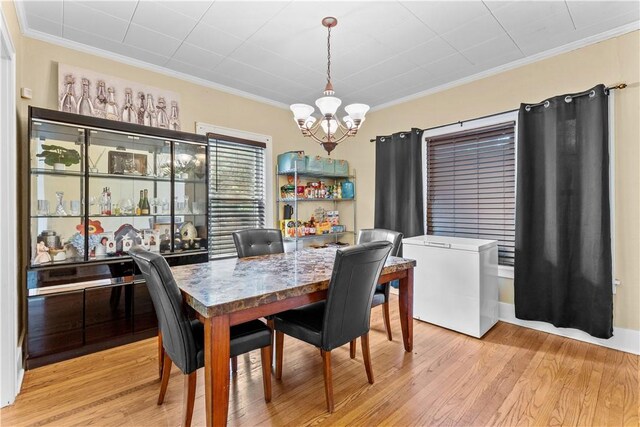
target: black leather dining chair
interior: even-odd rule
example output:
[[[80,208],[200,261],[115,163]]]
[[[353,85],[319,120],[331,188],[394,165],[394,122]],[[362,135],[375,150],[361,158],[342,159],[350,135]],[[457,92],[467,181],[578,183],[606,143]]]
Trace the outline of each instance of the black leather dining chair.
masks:
[[[358,234],[357,242],[358,244],[375,241],[387,241],[392,243],[393,247],[390,254],[392,256],[398,256],[402,242],[403,234],[399,232],[385,229],[361,229]],[[392,342],[392,335],[390,323],[389,297],[390,289],[390,283],[383,283],[385,284],[376,285],[376,289],[373,298],[371,307],[382,305],[384,321],[388,340]],[[351,357],[355,358],[355,342],[351,347]]]
[[[323,365],[327,408],[330,413],[334,410],[331,354],[332,350],[361,337],[363,357],[369,383],[374,384],[374,379],[370,359],[368,333],[370,328],[371,303],[375,286],[378,281],[388,255],[392,248],[392,244],[387,242],[373,242],[341,249],[337,251],[326,300],[276,314],[275,318],[276,344],[276,379],[282,379],[282,369],[284,334],[294,337],[320,348],[323,361]]]
[[[273,229],[258,228],[254,229],[247,229],[234,232],[232,234],[238,257],[242,258],[272,254],[283,253],[284,249],[282,234],[279,229]],[[267,324],[273,331],[273,316],[266,316]],[[237,371],[237,358],[233,357],[232,362],[233,373]]]
[[[264,255],[270,254],[283,253],[284,249],[282,234],[279,229],[246,229],[232,233],[238,257],[241,258]]]
[[[170,376],[172,363],[176,365],[184,375],[183,426],[190,426],[192,418],[198,369],[204,366],[204,325],[197,320],[189,320],[180,291],[174,279],[169,266],[164,258],[158,254],[134,247],[129,252],[141,271],[147,285],[158,320],[159,329],[162,335],[162,345],[164,349],[161,386],[157,404],[163,403]],[[266,402],[271,401],[271,359],[272,345],[271,330],[259,320],[255,320],[230,327],[230,356],[235,356],[261,348],[264,396]]]

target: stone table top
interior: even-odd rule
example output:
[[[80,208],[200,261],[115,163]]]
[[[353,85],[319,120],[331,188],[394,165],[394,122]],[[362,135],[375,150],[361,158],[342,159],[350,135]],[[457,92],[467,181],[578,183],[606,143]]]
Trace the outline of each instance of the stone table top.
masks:
[[[337,248],[324,248],[322,249],[306,249],[294,252],[245,258],[233,258],[211,261],[204,263],[171,267],[174,277],[188,304],[204,317],[211,317],[255,307],[272,302],[327,289],[331,278]],[[388,274],[414,267],[417,263],[413,260],[389,256],[381,274]]]

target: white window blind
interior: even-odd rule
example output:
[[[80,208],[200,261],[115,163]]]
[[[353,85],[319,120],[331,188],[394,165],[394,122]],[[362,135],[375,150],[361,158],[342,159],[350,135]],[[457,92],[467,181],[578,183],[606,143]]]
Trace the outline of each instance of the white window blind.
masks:
[[[231,232],[248,228],[264,228],[266,220],[265,184],[265,143],[214,134],[207,134],[209,141],[210,158],[209,177],[209,250],[210,258],[217,258],[237,256]]]
[[[427,233],[435,235],[464,237],[497,240],[499,247],[499,264],[512,266],[514,263],[515,217],[515,121],[427,138],[426,162],[427,166]]]

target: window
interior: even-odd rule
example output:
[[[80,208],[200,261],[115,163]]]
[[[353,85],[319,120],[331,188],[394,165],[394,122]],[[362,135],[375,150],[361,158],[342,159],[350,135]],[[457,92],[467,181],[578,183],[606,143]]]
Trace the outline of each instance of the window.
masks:
[[[499,264],[513,267],[514,261],[515,214],[515,120],[478,127],[463,129],[456,125],[458,131],[425,132],[426,174],[426,234],[498,240],[499,249]]]
[[[236,256],[235,247],[231,233],[237,230],[249,228],[262,228],[266,225],[265,170],[266,143],[215,134],[208,132],[210,165],[209,172],[209,250],[210,258],[218,258]]]

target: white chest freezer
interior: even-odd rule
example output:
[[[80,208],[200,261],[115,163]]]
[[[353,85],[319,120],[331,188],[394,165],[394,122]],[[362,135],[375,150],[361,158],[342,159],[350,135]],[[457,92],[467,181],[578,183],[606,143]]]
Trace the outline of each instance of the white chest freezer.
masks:
[[[487,332],[498,321],[498,241],[426,235],[403,239],[403,257],[417,260],[417,265],[414,270],[414,318],[479,338]]]

